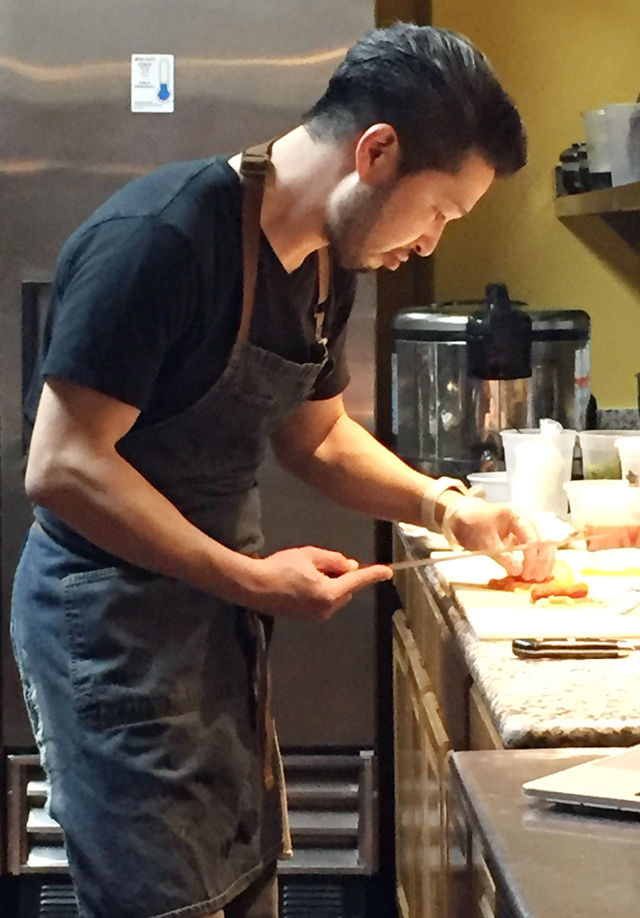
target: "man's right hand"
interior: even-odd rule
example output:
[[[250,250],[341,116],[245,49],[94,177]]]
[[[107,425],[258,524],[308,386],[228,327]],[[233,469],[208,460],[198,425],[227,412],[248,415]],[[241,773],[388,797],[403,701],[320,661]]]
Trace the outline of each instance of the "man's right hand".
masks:
[[[392,571],[388,565],[368,565],[360,568],[358,562],[339,553],[312,546],[304,546],[280,551],[262,559],[252,559],[250,567],[249,583],[245,585],[246,593],[241,600],[248,608],[275,616],[292,617],[310,620],[327,621],[352,598],[353,593],[375,582],[391,579]]]
[[[319,620],[327,619],[350,599],[353,592],[373,582],[391,577],[390,567],[372,566],[360,569],[357,562],[341,554],[315,547],[287,549],[263,559],[250,559],[212,539],[186,519],[175,506],[118,453],[117,444],[135,422],[140,411],[107,395],[75,383],[51,377],[45,382],[32,438],[27,476],[27,490],[32,501],[52,511],[93,544],[131,564],[182,581],[211,594],[260,612]]]

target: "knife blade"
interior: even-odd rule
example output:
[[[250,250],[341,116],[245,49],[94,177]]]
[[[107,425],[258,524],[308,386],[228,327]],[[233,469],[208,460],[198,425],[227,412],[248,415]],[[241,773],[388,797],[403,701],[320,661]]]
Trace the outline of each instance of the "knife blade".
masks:
[[[482,556],[493,558],[497,558],[505,554],[509,554],[515,551],[523,551],[538,547],[553,547],[557,548],[566,543],[566,538],[561,541],[537,539],[526,543],[514,545],[509,548],[494,551],[487,549],[468,551],[453,552],[442,557],[431,557],[422,559],[394,562],[389,565],[394,571],[406,570],[430,565]]]

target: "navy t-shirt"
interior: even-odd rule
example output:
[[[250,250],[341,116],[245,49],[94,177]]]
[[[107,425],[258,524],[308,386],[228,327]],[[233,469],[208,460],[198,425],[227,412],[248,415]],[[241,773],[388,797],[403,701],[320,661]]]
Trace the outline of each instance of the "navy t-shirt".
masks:
[[[215,159],[171,164],[128,184],[98,209],[64,244],[56,271],[33,396],[49,375],[72,380],[139,408],[138,428],[185,410],[212,387],[225,367],[238,331],[242,304],[241,188],[238,176],[225,159]],[[317,260],[314,253],[296,270],[287,274],[263,233],[250,340],[256,345],[295,362],[310,361],[314,350],[313,314],[317,298]],[[355,276],[341,268],[332,254],[332,281],[325,326],[333,367],[317,384],[310,398],[327,399],[341,392],[349,381],[344,352],[346,325],[355,292]]]

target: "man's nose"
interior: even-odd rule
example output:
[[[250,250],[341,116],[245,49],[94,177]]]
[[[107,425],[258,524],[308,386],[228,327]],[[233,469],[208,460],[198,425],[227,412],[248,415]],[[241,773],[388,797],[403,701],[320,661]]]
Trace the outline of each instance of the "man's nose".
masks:
[[[440,225],[435,226],[426,233],[421,236],[417,243],[413,246],[413,251],[421,257],[426,257],[432,254],[438,244],[444,228],[444,223]]]

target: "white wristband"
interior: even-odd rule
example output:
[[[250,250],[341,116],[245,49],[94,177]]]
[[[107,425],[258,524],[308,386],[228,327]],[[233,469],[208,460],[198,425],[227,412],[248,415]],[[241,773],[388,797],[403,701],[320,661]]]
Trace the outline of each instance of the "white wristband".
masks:
[[[439,533],[441,530],[435,519],[435,512],[438,498],[447,490],[454,490],[464,496],[469,493],[468,489],[461,480],[448,477],[440,477],[429,484],[422,498],[420,510],[420,516],[422,524],[428,529],[433,532]]]

